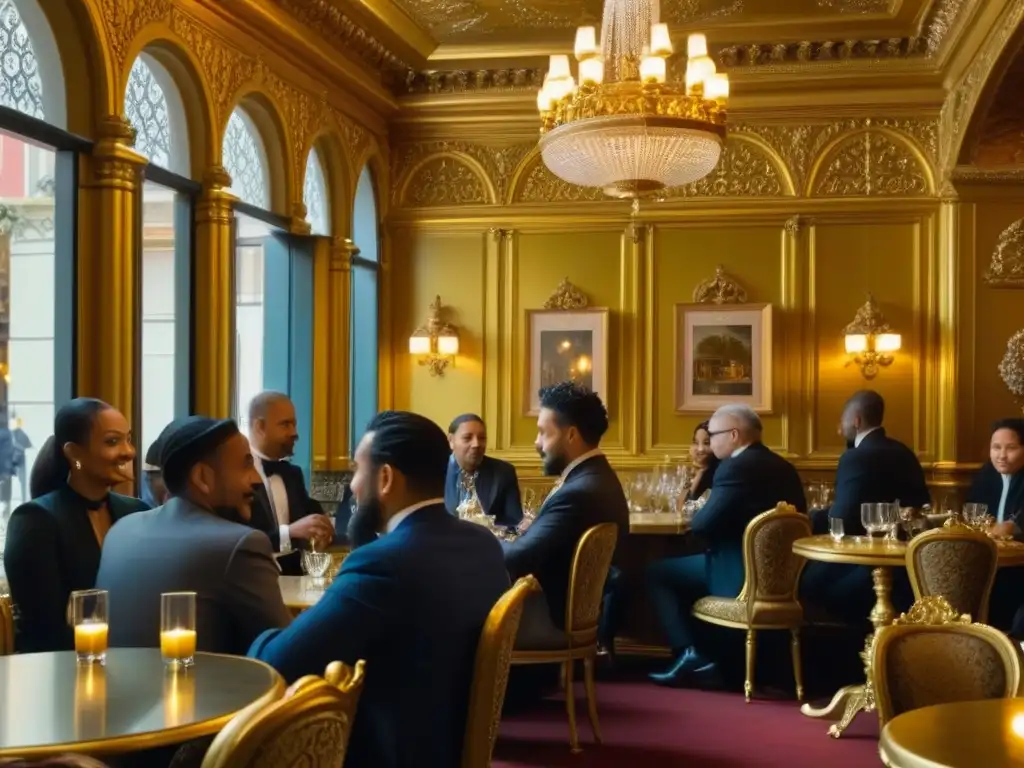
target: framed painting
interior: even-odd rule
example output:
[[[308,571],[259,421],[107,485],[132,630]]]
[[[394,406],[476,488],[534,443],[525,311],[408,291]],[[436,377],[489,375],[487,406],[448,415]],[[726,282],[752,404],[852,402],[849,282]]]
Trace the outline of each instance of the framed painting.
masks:
[[[711,305],[707,304],[676,304],[676,411],[687,413],[708,413],[727,403],[745,403],[758,412],[772,411],[772,304]]]
[[[600,308],[575,310],[527,310],[527,329],[529,344],[529,363],[527,372],[525,410],[527,415],[538,415],[540,408],[539,389],[569,380],[577,381],[606,399],[608,368],[608,330],[609,310]]]

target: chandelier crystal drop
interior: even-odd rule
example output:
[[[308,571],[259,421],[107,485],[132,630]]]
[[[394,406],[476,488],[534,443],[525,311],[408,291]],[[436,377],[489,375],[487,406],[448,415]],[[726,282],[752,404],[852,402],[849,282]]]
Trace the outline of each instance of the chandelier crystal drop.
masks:
[[[537,101],[542,123],[539,147],[545,165],[558,177],[576,185],[601,188],[609,197],[637,199],[658,194],[666,189],[691,183],[708,175],[718,164],[726,132],[726,107],[729,96],[728,75],[717,73],[703,34],[690,34],[688,41],[685,83],[667,83],[667,59],[674,53],[667,24],[660,23],[660,0],[605,0],[599,48],[595,26],[580,27],[576,32],[575,57],[578,62],[578,81],[574,78],[568,55],[553,55]]]

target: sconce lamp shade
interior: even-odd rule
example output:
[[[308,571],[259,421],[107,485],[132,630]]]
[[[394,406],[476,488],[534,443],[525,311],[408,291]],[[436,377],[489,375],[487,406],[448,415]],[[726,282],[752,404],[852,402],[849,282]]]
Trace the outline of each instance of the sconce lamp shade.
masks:
[[[439,335],[437,341],[437,352],[441,355],[457,355],[459,351],[459,339],[457,335]]]
[[[419,355],[429,354],[431,351],[431,340],[429,336],[412,335],[409,340],[409,350],[410,354]]]
[[[867,335],[863,334],[847,334],[845,337],[845,349],[848,354],[858,354],[866,351],[868,342]]]
[[[877,336],[875,340],[875,348],[878,353],[890,353],[900,350],[901,346],[901,335],[893,333],[882,333]]]

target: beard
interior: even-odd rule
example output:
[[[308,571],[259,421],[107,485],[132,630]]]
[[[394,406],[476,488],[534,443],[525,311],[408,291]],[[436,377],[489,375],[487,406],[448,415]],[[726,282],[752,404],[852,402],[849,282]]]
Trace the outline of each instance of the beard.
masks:
[[[563,454],[549,453],[538,451],[542,459],[543,471],[546,476],[556,476],[561,475],[569,463]]]
[[[353,549],[375,541],[382,527],[383,519],[383,509],[378,498],[374,496],[361,502],[357,502],[357,506],[350,519],[347,531],[349,541]]]
[[[217,505],[213,510],[215,515],[230,522],[239,523],[244,525],[248,525],[248,521],[243,516],[235,506]]]

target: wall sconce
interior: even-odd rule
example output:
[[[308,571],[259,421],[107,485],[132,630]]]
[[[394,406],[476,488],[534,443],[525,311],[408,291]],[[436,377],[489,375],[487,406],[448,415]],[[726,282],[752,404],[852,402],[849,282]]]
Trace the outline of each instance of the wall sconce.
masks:
[[[441,299],[437,295],[434,302],[430,305],[427,319],[424,324],[418,327],[409,340],[409,353],[420,358],[418,364],[428,366],[431,376],[443,376],[448,363],[453,363],[459,351],[459,338],[456,328],[441,319]]]
[[[892,353],[901,349],[901,334],[892,333],[872,295],[868,294],[867,300],[858,310],[853,321],[845,329],[845,351],[854,357],[845,364],[857,363],[865,379],[872,379],[878,374],[880,367],[890,366],[894,360]]]

